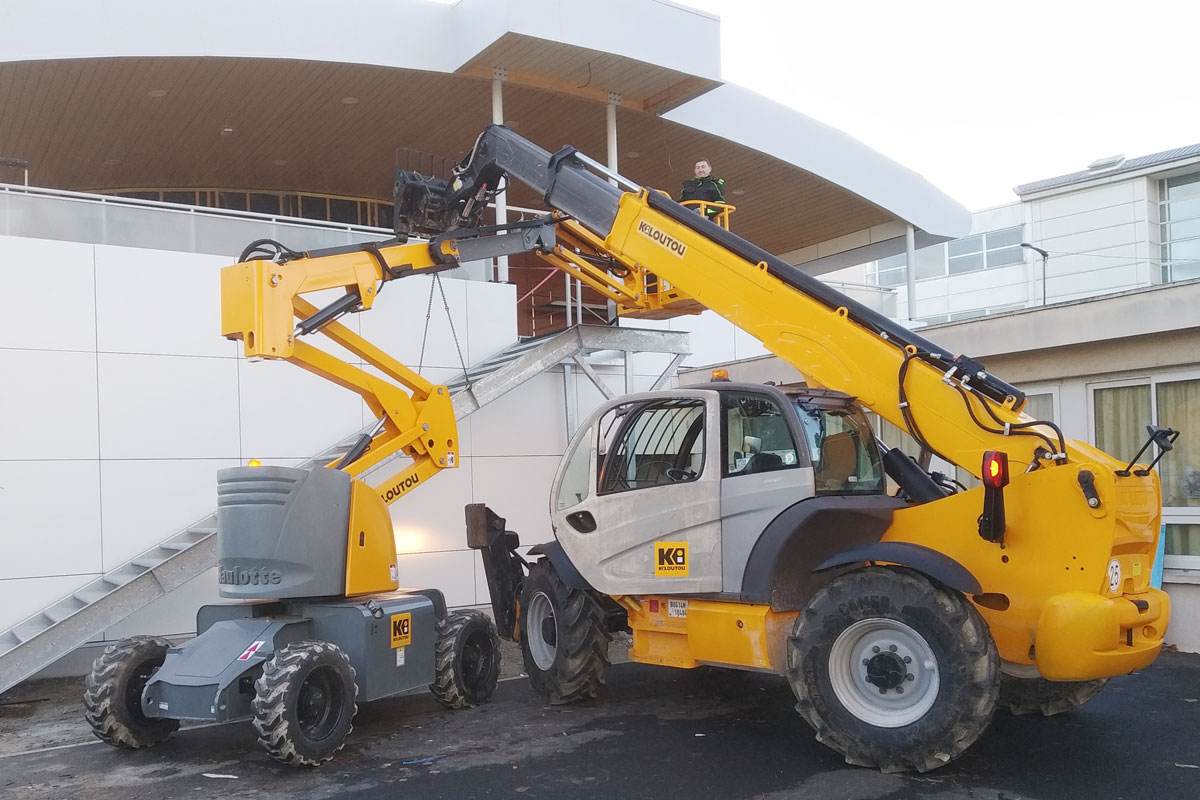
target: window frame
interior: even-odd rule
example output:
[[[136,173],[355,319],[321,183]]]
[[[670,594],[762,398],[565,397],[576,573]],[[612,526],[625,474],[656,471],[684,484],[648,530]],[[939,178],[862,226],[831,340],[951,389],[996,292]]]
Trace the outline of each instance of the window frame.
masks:
[[[704,397],[681,396],[630,401],[632,408],[625,414],[603,456],[596,468],[595,479],[595,493],[598,498],[634,491],[689,484],[701,479],[705,473],[709,447],[709,401]],[[611,488],[606,485],[605,479],[614,459],[637,421],[645,412],[661,410],[672,406],[679,408],[699,408],[698,420],[701,424],[699,432],[691,444],[694,449],[696,440],[700,441],[699,468],[694,477],[684,481],[632,486],[628,485]],[[680,435],[687,437],[695,421]],[[598,428],[597,436],[603,436],[604,432]],[[597,422],[598,427],[603,420],[603,416]],[[620,407],[616,405],[610,412]]]
[[[1158,425],[1158,384],[1200,380],[1200,370],[1192,369],[1160,373],[1141,374],[1119,378],[1103,379],[1086,382],[1088,442],[1096,447],[1095,408],[1094,394],[1097,389],[1118,388],[1131,386],[1148,385],[1150,389],[1150,424]],[[1165,526],[1178,524],[1189,525],[1200,524],[1200,507],[1162,506],[1161,535],[1165,535]],[[1164,554],[1163,565],[1164,569],[1200,569],[1200,554],[1192,555]],[[1158,457],[1158,448],[1152,445],[1153,456],[1143,455],[1143,459]]]

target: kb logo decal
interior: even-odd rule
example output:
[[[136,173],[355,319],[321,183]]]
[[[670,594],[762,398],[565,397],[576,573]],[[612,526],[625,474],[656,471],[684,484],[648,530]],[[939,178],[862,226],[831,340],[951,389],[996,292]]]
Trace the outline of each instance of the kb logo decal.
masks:
[[[411,621],[411,613],[404,613],[402,614],[392,615],[390,619],[391,633],[391,648],[397,648],[410,645],[412,640]]]
[[[688,577],[689,572],[688,561],[688,542],[655,542],[655,577]]]

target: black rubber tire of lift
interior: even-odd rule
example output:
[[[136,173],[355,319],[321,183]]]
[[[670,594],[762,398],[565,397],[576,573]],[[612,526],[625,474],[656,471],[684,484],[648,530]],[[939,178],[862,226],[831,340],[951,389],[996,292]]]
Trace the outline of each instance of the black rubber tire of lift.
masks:
[[[1014,715],[1039,714],[1047,717],[1065,713],[1083,705],[1095,697],[1107,683],[1107,679],[1071,682],[1054,682],[1041,677],[1021,678],[1001,673],[998,706]]]
[[[96,736],[109,745],[132,749],[146,748],[166,740],[180,725],[179,719],[147,718],[141,709],[141,694],[147,682],[164,662],[170,642],[162,637],[134,636],[117,642],[107,647],[102,655],[95,659],[92,670],[85,680],[84,704],[85,716]]]
[[[293,766],[317,766],[331,759],[344,744],[345,739],[352,729],[352,720],[357,711],[355,673],[345,652],[330,642],[308,640],[293,643],[276,652],[263,666],[263,673],[255,682],[256,695],[253,701],[253,722],[260,744],[273,759]],[[320,730],[308,732],[300,715],[315,711],[324,712]],[[329,695],[325,708],[321,710],[321,700]]]
[[[451,612],[436,624],[435,679],[429,687],[437,701],[447,708],[464,709],[485,703],[491,698],[496,687],[500,668],[499,638],[494,623],[484,612],[472,610]]]
[[[920,573],[905,568],[869,567],[840,575],[820,590],[797,618],[789,648],[788,677],[798,700],[797,710],[816,732],[816,739],[842,754],[848,764],[877,768],[883,772],[926,771],[941,767],[961,755],[986,729],[994,715],[999,688],[999,658],[985,621],[963,595],[936,583]],[[899,727],[876,726],[851,713],[837,697],[830,679],[830,656],[835,641],[851,624],[874,619],[898,621],[920,634],[936,660],[939,686],[931,707],[918,718]],[[843,665],[846,670],[858,669],[858,665]]]
[[[605,614],[600,604],[590,591],[566,586],[548,559],[541,559],[532,566],[522,586],[519,627],[524,666],[533,689],[552,704],[566,704],[597,697],[604,685],[609,665],[608,646],[611,639]],[[540,669],[530,650],[531,632],[526,624],[526,615],[539,592],[549,600],[555,623],[555,655],[548,669]],[[533,631],[532,636],[542,637],[543,631]]]

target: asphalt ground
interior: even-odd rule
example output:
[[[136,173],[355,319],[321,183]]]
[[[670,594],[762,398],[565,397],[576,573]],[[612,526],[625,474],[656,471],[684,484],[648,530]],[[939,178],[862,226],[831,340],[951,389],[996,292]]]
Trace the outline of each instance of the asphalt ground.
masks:
[[[1000,711],[986,734],[958,761],[926,775],[890,774],[846,766],[838,755],[819,743],[793,709],[793,697],[784,680],[772,676],[712,669],[684,671],[624,663],[611,668],[606,695],[589,703],[563,707],[545,706],[521,677],[502,681],[491,704],[457,713],[444,710],[426,693],[362,705],[346,747],[331,763],[314,770],[277,765],[259,750],[249,723],[185,729],[160,746],[145,751],[124,751],[88,741],[86,724],[59,700],[37,710],[37,717],[68,727],[75,742],[49,747],[35,735],[39,723],[21,720],[21,703],[0,707],[0,730],[6,755],[0,755],[0,797],[39,800],[46,798],[449,798],[724,798],[877,800],[907,798],[997,800],[1194,800],[1200,792],[1200,655],[1166,654],[1147,670],[1117,678],[1088,706],[1057,718],[1014,717]],[[34,694],[54,687],[31,687]]]

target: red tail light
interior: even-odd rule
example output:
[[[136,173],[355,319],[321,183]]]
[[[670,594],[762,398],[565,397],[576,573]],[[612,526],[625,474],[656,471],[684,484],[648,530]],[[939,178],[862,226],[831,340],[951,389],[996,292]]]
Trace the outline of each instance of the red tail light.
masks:
[[[1007,454],[1001,451],[986,451],[983,458],[981,479],[986,486],[998,489],[1007,486],[1009,482],[1009,475]]]

